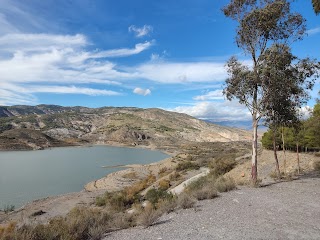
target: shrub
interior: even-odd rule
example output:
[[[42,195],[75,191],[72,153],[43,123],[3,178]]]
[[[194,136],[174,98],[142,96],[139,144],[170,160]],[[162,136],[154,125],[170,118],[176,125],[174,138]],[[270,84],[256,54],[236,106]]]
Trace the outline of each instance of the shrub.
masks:
[[[95,202],[97,206],[105,206],[106,204],[105,197],[103,196],[98,196],[97,198],[96,196],[96,201]]]
[[[174,211],[178,204],[176,195],[171,198],[159,199],[158,203],[156,205],[157,209],[158,209],[163,213],[169,213]]]
[[[234,180],[230,177],[224,177],[222,176],[218,178],[215,183],[214,186],[219,192],[225,192],[230,191],[236,188],[236,185]]]
[[[273,171],[268,175],[272,178],[275,179],[279,179],[277,171],[273,170],[275,171]],[[280,178],[284,177],[285,175],[282,171],[280,174]]]
[[[181,162],[176,166],[176,170],[178,171],[189,170],[197,170],[201,167],[196,163],[194,163],[190,161],[185,161],[187,162]]]
[[[169,180],[171,181],[175,181],[180,180],[178,179],[182,176],[177,172],[176,171],[174,172],[171,174],[170,173]]]
[[[167,190],[170,186],[170,181],[165,179],[161,179],[158,184],[159,184],[159,189],[163,190]]]
[[[150,174],[148,177],[136,183],[129,187],[125,188],[125,194],[129,196],[128,197],[132,198],[146,188],[156,181],[156,177],[155,176]]]
[[[127,208],[131,206],[131,205],[134,201],[132,197],[131,199],[131,196],[125,195],[123,191],[119,191],[121,192],[116,192],[109,195],[111,196],[107,198],[107,204],[111,206],[113,210],[118,211],[122,211]]]
[[[313,165],[314,169],[315,170],[319,172],[320,172],[320,161],[314,161]]]
[[[4,226],[0,226],[0,239],[11,239],[11,237],[14,233],[15,232],[16,224],[15,222],[10,222],[8,225]]]
[[[187,184],[186,191],[195,191],[202,188],[206,183],[207,181],[207,177],[205,176],[203,177],[201,177],[196,180],[192,182],[188,185]]]
[[[178,197],[178,206],[184,209],[192,208],[195,205],[196,201],[194,197],[189,194],[188,194],[184,192],[185,193],[181,193]]]
[[[159,170],[159,175],[161,175],[167,172],[168,171],[167,167],[164,167]]]
[[[153,207],[149,205],[149,206],[147,205],[143,211],[137,218],[137,224],[140,225],[147,227],[152,225],[161,217],[162,213],[160,210],[157,210],[153,208]]]
[[[147,200],[154,205],[161,199],[172,199],[173,197],[173,195],[162,189],[153,189],[155,188],[151,189],[146,193],[145,198]]]
[[[139,194],[142,190],[149,186],[156,180],[155,176],[151,175],[150,174],[147,178],[136,183],[129,187],[128,187],[121,191],[111,193],[107,192],[103,195],[96,198],[96,205],[99,206],[105,206],[107,205],[116,211],[122,211],[130,207],[134,203],[138,201],[141,197]]]
[[[131,172],[127,173],[121,176],[124,178],[133,179],[137,179],[138,177],[137,173],[135,172]]]
[[[198,190],[193,192],[193,195],[197,200],[212,199],[218,196],[217,190],[216,188],[212,186],[207,185],[202,188]]]
[[[109,223],[109,227],[108,231],[114,231],[116,230],[128,228],[136,225],[136,214],[132,214],[124,213],[120,212],[115,214]]]
[[[234,158],[230,157],[232,156],[227,155],[213,160],[209,165],[209,166],[211,169],[211,174],[218,176],[222,175],[230,171],[235,167],[237,163]]]
[[[13,212],[15,208],[15,206],[13,205],[8,205],[10,204],[4,206],[4,210],[3,210],[6,214],[10,212]]]

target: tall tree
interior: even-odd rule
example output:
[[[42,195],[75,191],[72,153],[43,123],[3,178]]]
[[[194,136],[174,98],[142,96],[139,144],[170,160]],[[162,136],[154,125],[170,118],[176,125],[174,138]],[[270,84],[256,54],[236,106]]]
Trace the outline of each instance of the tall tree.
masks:
[[[252,61],[252,66],[244,65],[233,56],[227,63],[229,77],[226,81],[226,86],[223,92],[229,100],[234,98],[238,99],[241,104],[245,104],[251,113],[252,117],[252,126],[253,130],[252,145],[251,175],[253,184],[257,184],[257,155],[258,141],[257,130],[259,121],[263,114],[263,103],[265,96],[265,89],[261,72],[262,57],[270,45],[274,43],[285,43],[294,41],[302,38],[306,28],[305,21],[301,15],[297,13],[291,13],[290,8],[290,3],[286,0],[231,0],[229,4],[223,9],[225,15],[238,22],[236,41],[238,47],[244,50],[244,52],[250,56]]]
[[[315,79],[310,77],[317,74],[317,62],[306,59],[298,60],[291,52],[289,46],[283,43],[275,43],[265,51],[265,53],[261,55],[261,60],[260,70],[262,82],[262,87],[264,90],[264,96],[262,99],[262,105],[264,116],[264,121],[269,125],[273,132],[274,140],[273,148],[278,176],[280,179],[280,172],[277,154],[277,150],[275,144],[275,134],[277,128],[281,128],[282,147],[284,154],[284,172],[286,172],[285,134],[284,131],[286,126],[288,127],[296,124],[299,120],[299,110],[303,104],[305,104],[309,98],[308,90],[310,90],[313,86]]]
[[[312,3],[315,13],[318,14],[320,13],[320,0],[312,0]]]

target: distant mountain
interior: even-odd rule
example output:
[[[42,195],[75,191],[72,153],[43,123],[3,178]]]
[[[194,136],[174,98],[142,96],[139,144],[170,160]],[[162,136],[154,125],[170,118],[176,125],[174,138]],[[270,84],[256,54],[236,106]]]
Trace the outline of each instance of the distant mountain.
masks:
[[[242,120],[236,121],[220,121],[210,120],[206,120],[204,121],[216,124],[223,126],[231,127],[235,128],[239,128],[243,129],[248,130],[252,129],[252,122],[250,121],[240,121]]]
[[[221,142],[249,140],[251,134],[244,130],[222,126],[206,122],[200,120],[184,114],[166,111],[158,109],[120,108],[106,107],[101,108],[71,107],[65,107],[53,105],[40,105],[36,106],[4,106],[0,107],[0,149],[33,149],[49,147],[58,145],[83,144],[106,144],[141,145],[151,147],[170,149],[189,142],[213,142],[217,141]]]

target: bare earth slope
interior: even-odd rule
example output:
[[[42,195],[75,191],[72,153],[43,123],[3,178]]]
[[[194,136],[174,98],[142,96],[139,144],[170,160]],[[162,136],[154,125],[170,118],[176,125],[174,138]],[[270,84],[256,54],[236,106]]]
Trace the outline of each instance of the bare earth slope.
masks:
[[[105,107],[96,109],[81,107],[65,107],[50,105],[41,105],[37,106],[22,106],[0,107],[0,136],[7,135],[6,132],[14,130],[18,132],[26,129],[36,131],[42,134],[44,138],[49,137],[67,145],[71,143],[76,144],[120,144],[134,146],[139,145],[151,148],[159,148],[169,150],[187,142],[223,142],[249,140],[251,135],[246,131],[238,129],[225,127],[205,122],[187,115],[156,109],[120,108]],[[9,139],[5,137],[1,138],[0,150],[12,149],[13,146],[20,146],[16,149],[24,148],[21,142],[25,143],[25,149],[35,149],[45,147],[35,138],[31,137],[26,134],[20,134],[19,139],[15,138]]]
[[[215,239],[320,239],[320,178],[319,174],[310,174],[300,179],[290,182],[283,182],[260,188],[239,187],[238,190],[222,194],[218,199],[208,200],[198,202],[196,209],[181,210],[162,216],[155,225],[145,229],[140,227],[118,231],[107,235],[104,240],[112,239],[117,240],[142,239],[190,239],[194,240]]]

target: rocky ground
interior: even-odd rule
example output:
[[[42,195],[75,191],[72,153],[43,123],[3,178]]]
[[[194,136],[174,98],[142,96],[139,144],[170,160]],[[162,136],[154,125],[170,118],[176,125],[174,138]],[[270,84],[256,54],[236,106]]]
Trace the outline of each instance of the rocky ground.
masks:
[[[117,240],[134,239],[211,239],[320,239],[320,174],[312,171],[314,161],[319,161],[320,159],[313,154],[300,154],[300,165],[303,173],[299,175],[294,175],[290,181],[283,180],[277,183],[269,174],[275,169],[273,151],[263,150],[259,156],[258,174],[261,181],[261,187],[255,188],[239,185],[237,190],[227,193],[223,193],[216,199],[197,202],[195,209],[181,210],[163,216],[152,226],[148,228],[138,227],[115,232],[105,236],[104,240],[111,239]],[[227,174],[235,179],[238,183],[243,184],[250,178],[250,164],[249,155],[238,159],[239,165]],[[286,152],[287,164],[287,173],[297,172],[296,154],[292,152]],[[278,152],[281,171],[283,171],[284,156],[283,152]]]
[[[207,239],[320,239],[320,174],[310,173],[299,177],[299,179],[288,182],[284,182],[273,184],[258,188],[252,188],[241,186],[236,190],[228,193],[223,193],[218,198],[198,202],[195,208],[191,209],[177,211],[163,216],[152,226],[147,228],[139,227],[123,230],[111,233],[105,236],[104,240],[148,239],[190,239],[194,240]]]

